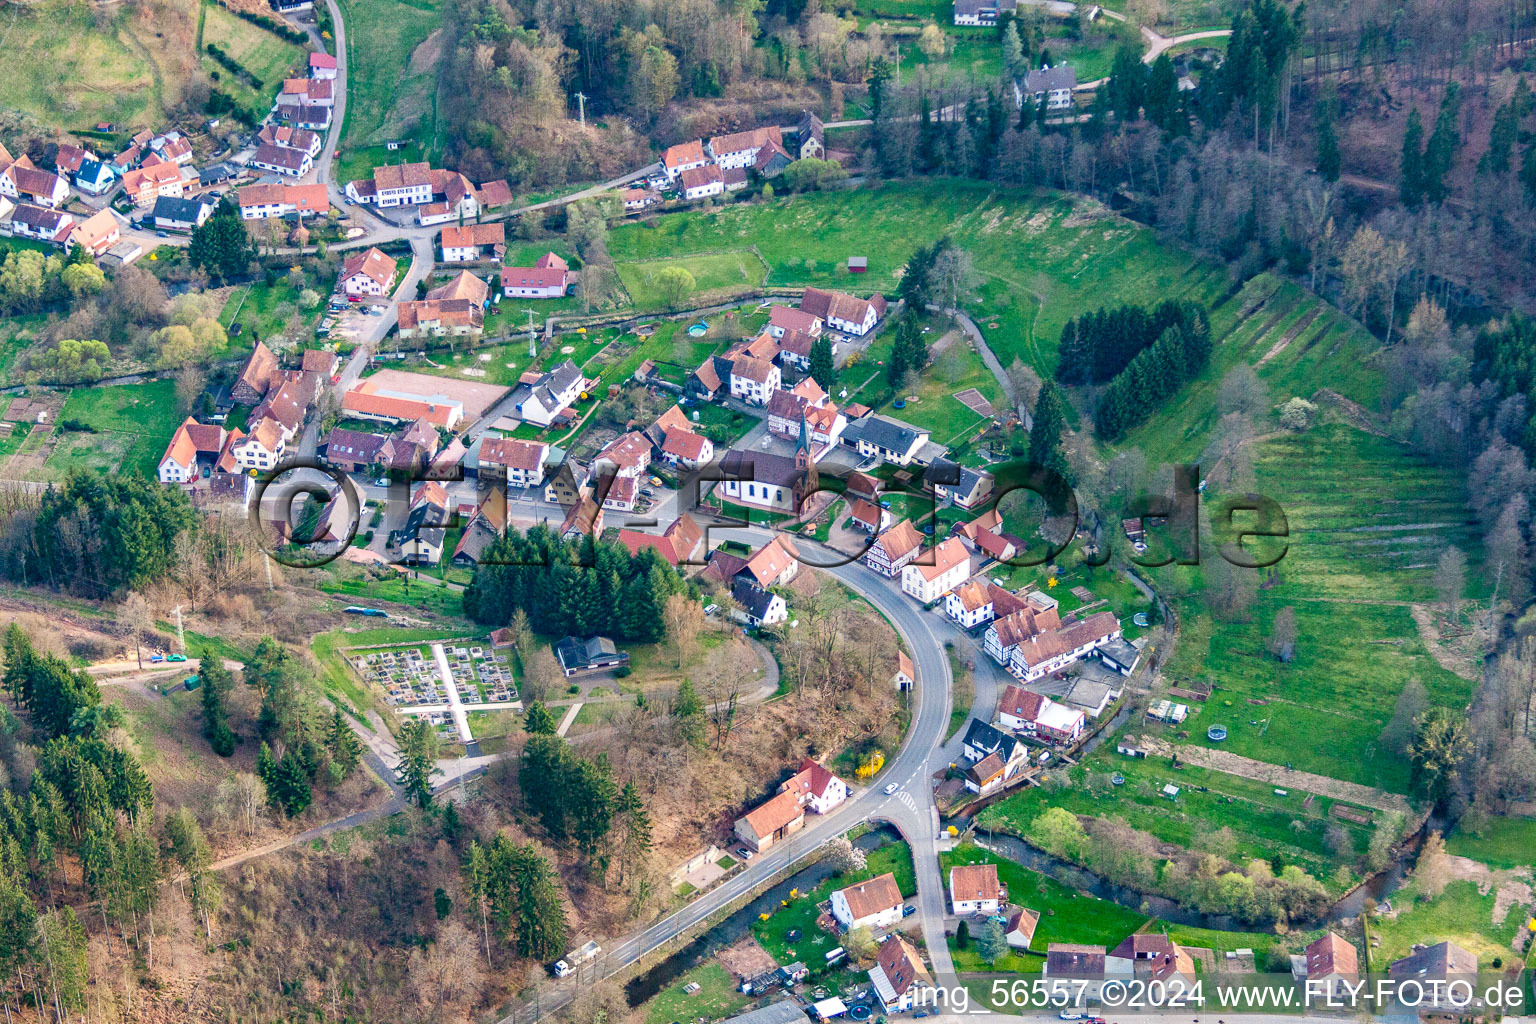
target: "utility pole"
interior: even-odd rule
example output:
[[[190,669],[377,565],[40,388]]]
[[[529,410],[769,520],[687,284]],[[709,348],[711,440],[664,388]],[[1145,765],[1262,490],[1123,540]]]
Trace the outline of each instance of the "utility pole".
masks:
[[[535,330],[535,318],[538,310],[525,307],[522,311],[528,314],[529,320],[528,324],[529,338],[529,355],[530,359],[536,358],[537,354]]]
[[[186,651],[182,615],[182,605],[178,604],[172,611],[176,618],[176,624],[178,639],[179,652],[185,655]]]
[[[895,59],[896,70],[895,83],[898,90],[900,87],[900,68],[902,56],[899,45],[896,50]]]
[[[579,113],[580,123],[584,128],[584,103],[586,98],[587,98],[583,92],[578,91],[575,95],[579,103]]]

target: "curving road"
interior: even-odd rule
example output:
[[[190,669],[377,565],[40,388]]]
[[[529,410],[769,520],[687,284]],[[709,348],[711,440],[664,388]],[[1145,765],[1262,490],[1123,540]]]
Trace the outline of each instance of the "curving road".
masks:
[[[601,958],[563,981],[542,983],[536,1001],[518,1006],[501,1020],[506,1024],[534,1019],[566,1005],[585,985],[618,973],[808,857],[829,840],[866,821],[883,821],[898,827],[912,849],[917,874],[919,917],[937,983],[945,988],[959,984],[943,930],[948,901],[938,862],[938,815],[928,775],[949,763],[941,747],[950,712],[952,675],[943,645],[922,609],[900,593],[898,582],[880,576],[858,563],[821,569],[866,599],[891,622],[911,652],[917,675],[911,723],[903,745],[871,787],[854,791],[848,800],[830,815],[809,817],[805,828],[748,862],[745,869],[673,914],[639,932],[606,945]],[[730,528],[711,530],[711,542],[730,538],[759,545],[773,536],[769,530]],[[887,797],[882,788],[894,780],[902,788]]]

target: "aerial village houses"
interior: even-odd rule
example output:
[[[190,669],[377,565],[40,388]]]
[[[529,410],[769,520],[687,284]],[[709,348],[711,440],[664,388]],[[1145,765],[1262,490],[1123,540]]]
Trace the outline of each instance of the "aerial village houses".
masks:
[[[937,991],[931,975],[915,949],[901,935],[893,935],[879,946],[876,965],[867,972],[881,1006],[887,1014],[905,1012],[919,1006],[936,1004]]]
[[[426,204],[432,201],[431,166],[423,161],[375,167],[373,178],[349,182],[345,189],[347,196],[356,202],[386,207]]]
[[[401,338],[430,335],[437,336],[479,336],[483,331],[484,309],[488,288],[484,281],[467,272],[461,272],[448,282],[425,293],[423,299],[400,302],[397,307],[398,333]]]
[[[1029,595],[1030,608],[993,622],[985,636],[984,649],[994,660],[1023,681],[1030,682],[1063,668],[1122,635],[1119,623],[1111,611],[1093,613],[1087,619],[1063,623],[1059,619],[1053,599],[1036,593]]]
[[[11,230],[14,235],[46,242],[63,244],[74,224],[73,215],[59,210],[24,203],[17,206],[11,216]]]
[[[674,181],[684,172],[691,169],[702,167],[708,163],[708,159],[704,153],[701,139],[670,147],[663,154],[661,163],[666,176]]]
[[[500,277],[503,293],[509,297],[530,298],[563,298],[576,276],[570,271],[567,261],[552,252],[548,252],[536,261],[534,267],[503,267]]]
[[[780,127],[771,126],[710,138],[708,147],[715,164],[721,169],[734,168],[745,169],[754,165],[761,149],[769,144],[782,147],[782,137]]]
[[[877,458],[886,463],[904,466],[920,461],[925,447],[929,444],[930,435],[928,431],[883,415],[871,414],[849,423],[843,432],[841,444],[855,449],[864,458]]]
[[[714,456],[714,447],[710,439],[701,434],[688,430],[675,429],[668,432],[660,450],[662,460],[668,464],[688,469],[696,469],[712,461]]]
[[[442,262],[459,262],[476,261],[484,259],[501,260],[505,253],[505,223],[499,222],[444,227],[441,233]]]
[[[680,174],[680,182],[685,199],[690,201],[722,194],[725,189],[725,183],[720,168],[712,164],[685,169]]]
[[[1060,743],[1070,743],[1079,738],[1085,728],[1086,718],[1084,711],[1069,708],[1049,698],[1014,685],[1008,685],[999,703],[999,723],[1018,733]]]
[[[748,849],[756,853],[762,853],[775,843],[801,829],[804,825],[804,811],[795,792],[784,790],[735,821],[733,832]]]
[[[487,438],[480,441],[476,463],[476,474],[483,479],[504,479],[508,487],[524,488],[542,486],[551,449],[547,443],[508,438]]]
[[[332,80],[337,77],[338,63],[336,57],[330,54],[319,52],[312,52],[308,59],[309,74],[312,78],[324,80]]]
[[[871,930],[883,930],[894,926],[902,920],[904,902],[894,875],[888,872],[874,878],[834,891],[830,898],[831,914],[844,932],[857,928],[867,928]]]
[[[902,568],[902,591],[925,605],[934,602],[964,581],[969,575],[969,556],[963,544],[956,538],[950,537],[932,549],[931,560],[926,558],[910,562]]]
[[[1463,997],[1449,985],[1453,981],[1475,982],[1478,969],[1478,957],[1454,942],[1444,941],[1433,945],[1416,949],[1407,956],[1389,963],[1387,971],[1388,977],[1398,983],[1413,981],[1422,986],[1422,1000],[1417,1010],[1434,1009],[1458,1010],[1467,1008],[1457,1001]]]
[[[797,159],[808,159],[825,158],[825,127],[821,119],[811,111],[804,110],[796,127],[797,147]]]
[[[1032,942],[1039,920],[1039,914],[1027,908],[1016,907],[1010,908],[1005,925],[1005,936],[1008,946],[1013,949],[1028,949]]]
[[[731,596],[739,607],[731,609],[731,617],[748,626],[756,628],[775,625],[788,619],[787,604],[781,596],[758,586],[746,578],[738,577],[731,581]]]
[[[157,475],[160,482],[166,484],[189,484],[197,481],[203,468],[212,469],[225,454],[230,435],[220,426],[197,423],[192,417],[187,417],[174,433],[158,466]]]
[[[807,487],[807,470],[814,464],[807,449],[798,449],[795,458],[764,452],[732,449],[725,454],[720,463],[725,479],[716,484],[718,495],[732,502],[769,511],[797,514],[801,508],[804,497],[815,488]]]
[[[128,170],[123,176],[122,182],[123,192],[140,208],[152,206],[156,199],[163,196],[179,197],[183,194],[187,182],[180,167],[167,161]]]
[[[531,371],[523,376],[512,397],[517,415],[523,420],[541,427],[547,427],[566,414],[586,386],[586,381],[581,372],[571,360],[567,359],[550,371],[539,375]]]
[[[954,865],[949,871],[949,885],[952,913],[958,916],[996,913],[1007,897],[999,881],[996,865],[991,863],[970,865]]]
[[[258,147],[250,161],[251,165],[280,174],[296,178],[308,173],[313,167],[311,155],[303,150],[270,144],[263,144]]]
[[[660,536],[629,529],[620,529],[617,540],[634,555],[647,548],[654,550],[670,564],[676,566],[694,562],[703,545],[703,529],[692,516],[685,512],[677,517]]]
[[[1320,938],[1307,945],[1302,954],[1291,956],[1293,977],[1306,984],[1308,991],[1325,1000],[1343,999],[1347,987],[1358,984],[1360,979],[1358,954],[1354,945],[1333,931],[1329,931]]]
[[[464,420],[463,403],[444,395],[425,396],[392,390],[380,384],[377,377],[369,377],[357,382],[342,396],[342,413],[353,417],[389,423],[409,422],[424,419],[434,426],[452,430]]]
[[[804,826],[804,813],[807,808],[818,814],[829,813],[847,798],[847,785],[814,760],[805,759],[794,776],[782,784],[775,795],[736,821],[734,831],[747,847],[758,853],[767,849],[774,843]]]
[[[1061,65],[1030,71],[1014,84],[1016,106],[1028,101],[1038,106],[1043,102],[1048,113],[1069,109],[1074,105],[1074,91],[1077,86],[1076,74],[1070,66]]]
[[[887,304],[883,296],[877,293],[868,299],[861,299],[845,293],[812,288],[807,288],[801,299],[800,309],[823,321],[827,328],[854,336],[861,337],[874,329],[886,312]]]
[[[853,499],[848,523],[850,527],[871,534],[883,533],[892,523],[893,517],[890,511],[879,505],[865,499]]]
[[[257,423],[252,423],[250,433],[236,442],[231,450],[236,464],[243,470],[264,471],[275,467],[287,449],[281,424],[274,418],[268,417]]]
[[[779,368],[767,360],[741,354],[731,363],[729,395],[752,405],[766,405],[773,394],[779,389],[782,380]]]
[[[114,246],[121,238],[120,227],[116,219],[109,210],[101,210],[75,225],[70,237],[70,244],[80,245],[82,249],[94,256],[99,257]]]
[[[295,149],[306,153],[311,157],[317,157],[323,146],[323,140],[318,133],[289,126],[269,123],[258,134],[257,138],[260,143]]]
[[[242,219],[249,220],[294,216],[299,220],[328,213],[330,209],[329,192],[324,184],[306,184],[269,183],[244,186],[237,190],[237,200]]]
[[[1017,0],[954,0],[952,13],[953,23],[958,26],[974,26],[991,27],[997,24],[1000,10],[1011,12],[1017,9]]]
[[[787,333],[795,331],[815,337],[821,335],[823,323],[821,318],[806,310],[774,303],[770,308],[770,317],[766,331],[775,338],[783,338]]]
[[[993,601],[985,585],[976,581],[969,581],[953,590],[945,597],[945,613],[962,628],[969,630],[991,621],[993,613]]]
[[[797,773],[780,786],[780,790],[794,792],[802,805],[819,815],[829,813],[844,802],[848,796],[848,788],[844,782],[823,765],[811,758],[804,758]]]
[[[57,174],[35,167],[26,154],[13,158],[4,146],[0,144],[0,195],[18,202],[27,202],[49,208],[57,206],[64,202],[69,193],[68,184]]]
[[[343,264],[339,281],[341,290],[348,296],[387,297],[397,269],[397,262],[375,247],[371,247],[362,253],[348,257]]]
[[[913,560],[921,550],[922,537],[908,519],[902,521],[879,536],[864,555],[864,560],[869,567],[880,574],[893,578],[901,574],[905,566]]]

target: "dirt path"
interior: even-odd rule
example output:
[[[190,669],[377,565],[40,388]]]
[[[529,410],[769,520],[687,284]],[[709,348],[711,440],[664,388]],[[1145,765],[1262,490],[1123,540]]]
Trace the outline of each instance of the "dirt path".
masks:
[[[1475,681],[1478,678],[1470,658],[1459,654],[1446,643],[1430,609],[1422,604],[1411,604],[1410,611],[1425,646],[1440,666],[1464,679]]]
[[[1374,788],[1297,770],[1291,770],[1230,752],[1189,745],[1173,746],[1160,740],[1147,742],[1148,749],[1167,757],[1176,751],[1180,760],[1199,766],[1274,785],[1303,790],[1385,811],[1395,811],[1408,815],[1412,810],[1404,797]]]
[[[1297,337],[1312,325],[1322,313],[1324,307],[1320,303],[1307,313],[1270,348],[1257,362],[1256,367],[1261,367],[1277,356]]]

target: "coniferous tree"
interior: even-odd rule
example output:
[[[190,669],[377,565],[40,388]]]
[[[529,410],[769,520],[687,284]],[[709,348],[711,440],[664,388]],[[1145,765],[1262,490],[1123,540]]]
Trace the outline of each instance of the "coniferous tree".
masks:
[[[435,763],[438,751],[438,739],[436,731],[427,719],[417,716],[402,727],[398,737],[401,759],[396,772],[408,798],[424,808],[428,807],[432,801],[431,782],[432,775],[440,773]]]
[[[651,821],[634,783],[630,781],[625,783],[619,794],[615,808],[621,823],[619,854],[621,874],[625,876],[641,863],[650,850],[653,842]]]
[[[690,680],[685,678],[679,686],[674,697],[672,709],[672,717],[677,727],[679,738],[690,746],[698,747],[703,744],[705,728],[705,709]]]
[[[1156,59],[1147,74],[1144,104],[1147,119],[1164,130],[1179,135],[1185,126],[1179,123],[1181,112],[1177,73],[1166,51]]]
[[[237,744],[237,738],[228,724],[228,714],[224,704],[225,697],[232,683],[232,675],[224,665],[221,657],[205,648],[200,659],[199,674],[202,687],[201,699],[203,723],[203,734],[216,754],[226,758],[232,756]]]
[[[335,709],[328,727],[325,744],[327,755],[334,781],[338,782],[351,776],[360,763],[363,755],[362,743],[339,709]]]
[[[830,340],[825,336],[818,336],[812,345],[809,357],[809,376],[825,390],[830,391],[836,381],[836,372]]]
[[[1425,164],[1423,123],[1416,108],[1409,112],[1400,159],[1400,198],[1403,204],[1411,209],[1417,209],[1425,200]]]
[[[1341,171],[1341,159],[1335,123],[1337,102],[1330,95],[1318,103],[1315,122],[1316,170],[1323,179],[1330,182],[1338,181]]]
[[[554,717],[542,702],[536,700],[531,703],[527,709],[524,722],[524,730],[531,735],[553,735],[557,727]]]
[[[1064,422],[1063,399],[1055,382],[1047,380],[1043,383],[1033,413],[1027,453],[1029,462],[1033,465],[1048,468],[1064,477],[1068,474],[1065,457],[1061,447],[1061,433]]]
[[[187,252],[192,265],[203,269],[213,276],[222,280],[244,274],[255,254],[255,250],[231,193],[224,198],[211,216],[193,231]]]
[[[1504,175],[1511,168],[1514,146],[1518,138],[1519,120],[1514,101],[1510,100],[1497,109],[1490,132],[1489,146],[1480,159],[1478,167],[1478,174]]]

